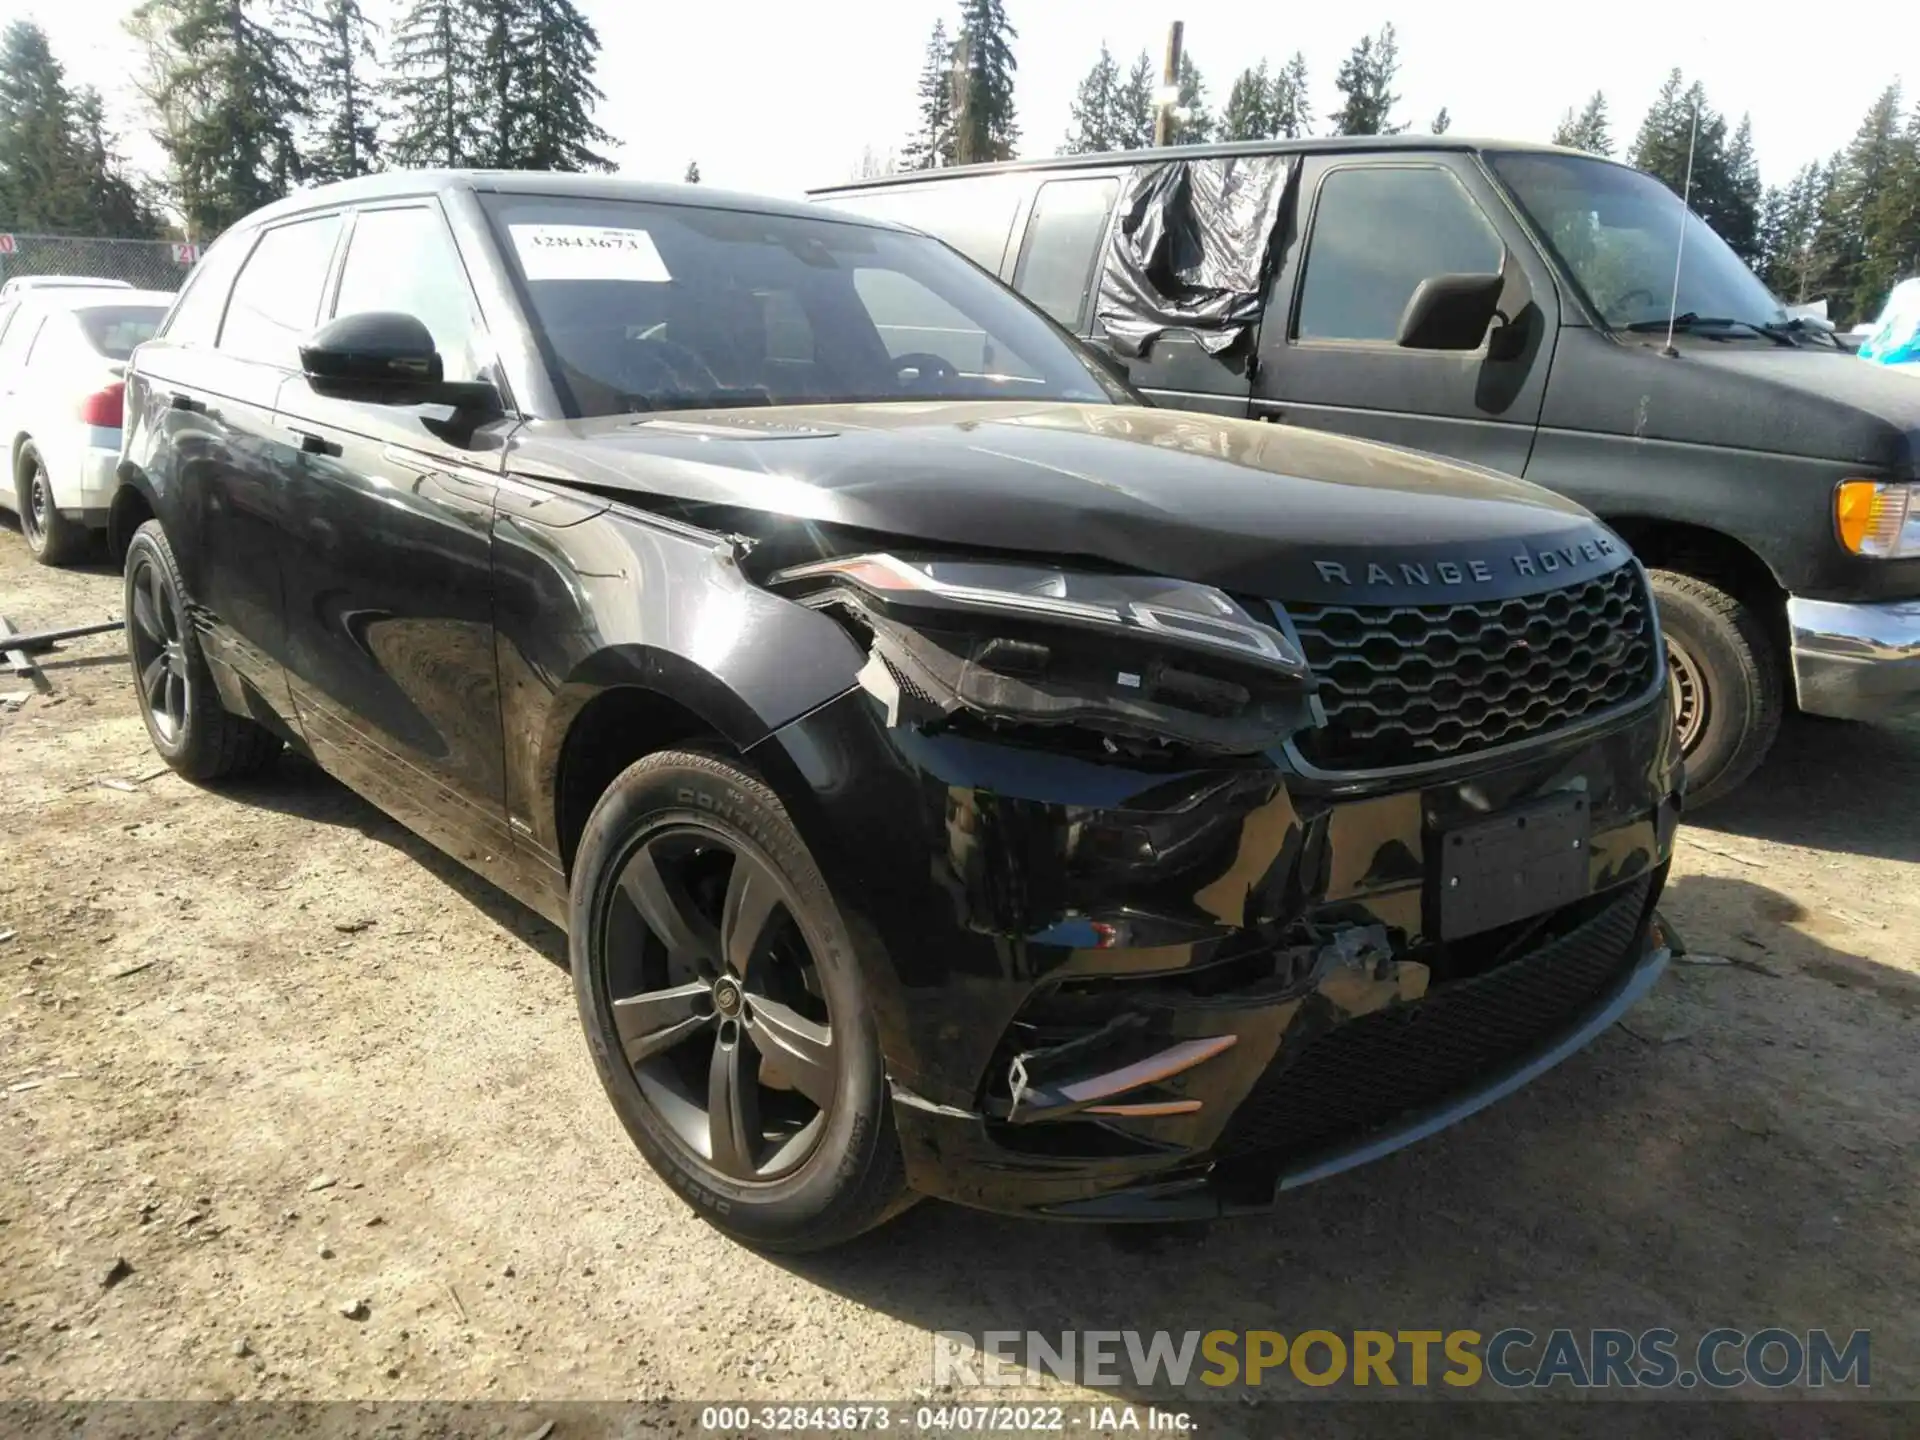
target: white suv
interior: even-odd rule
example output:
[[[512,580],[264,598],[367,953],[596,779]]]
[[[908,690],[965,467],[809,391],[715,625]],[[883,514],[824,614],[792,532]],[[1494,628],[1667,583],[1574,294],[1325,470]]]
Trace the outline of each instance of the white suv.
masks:
[[[7,467],[0,475],[0,507],[18,511],[22,532],[37,559],[49,565],[65,564],[86,554],[94,531],[104,530],[121,446],[123,371],[134,347],[154,333],[175,298],[169,292],[111,288],[50,287],[27,290],[0,302],[0,451]]]

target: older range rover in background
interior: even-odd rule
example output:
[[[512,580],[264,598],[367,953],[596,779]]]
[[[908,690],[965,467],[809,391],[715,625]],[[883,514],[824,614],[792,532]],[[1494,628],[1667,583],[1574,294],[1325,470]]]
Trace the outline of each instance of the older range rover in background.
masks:
[[[1792,319],[1720,238],[1653,177],[1582,153],[1447,135],[1256,142],[910,174],[812,192],[818,201],[925,229],[1016,286],[1070,331],[1108,347],[1153,403],[1358,435],[1469,461],[1537,482],[1580,501],[1628,540],[1652,574],[1669,651],[1692,804],[1727,794],[1761,761],[1790,702],[1813,714],[1867,720],[1910,714],[1920,693],[1920,386],[1848,355],[1829,333]]]
[[[1682,799],[1658,628],[1644,573],[1617,537],[1572,503],[1515,479],[1341,437],[1145,407],[1040,312],[931,238],[813,208],[593,177],[409,172],[314,189],[256,214],[217,242],[127,381],[128,438],[112,520],[125,571],[134,685],[154,746],[180,773],[206,781],[259,767],[287,743],[567,931],[580,1016],[607,1094],[645,1158],[716,1225],[751,1243],[794,1250],[847,1240],[923,1192],[1000,1210],[1089,1219],[1217,1216],[1390,1151],[1490,1103],[1584,1044],[1654,982],[1667,958],[1654,919]]]

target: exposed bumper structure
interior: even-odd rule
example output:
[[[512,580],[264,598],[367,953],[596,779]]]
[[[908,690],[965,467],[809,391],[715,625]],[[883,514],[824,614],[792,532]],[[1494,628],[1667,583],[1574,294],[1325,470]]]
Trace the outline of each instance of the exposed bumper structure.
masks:
[[[856,691],[779,731],[755,753],[805,833],[848,917],[887,1061],[909,1181],[917,1190],[986,1209],[1098,1220],[1204,1217],[1267,1207],[1281,1190],[1350,1168],[1436,1132],[1519,1087],[1591,1040],[1655,983],[1667,956],[1651,927],[1679,816],[1679,764],[1663,695],[1606,728],[1414,778],[1342,782],[1300,776],[1276,754],[1199,768],[1146,771],[1019,743],[887,726],[871,696]],[[1454,934],[1445,900],[1453,838],[1492,817],[1541,814],[1558,799],[1579,798],[1590,817],[1574,887],[1543,911]]]
[[[1790,597],[1787,605],[1794,676],[1801,709],[1820,716],[1867,721],[1894,719],[1912,715],[1920,704],[1920,599],[1874,604],[1829,602]]]

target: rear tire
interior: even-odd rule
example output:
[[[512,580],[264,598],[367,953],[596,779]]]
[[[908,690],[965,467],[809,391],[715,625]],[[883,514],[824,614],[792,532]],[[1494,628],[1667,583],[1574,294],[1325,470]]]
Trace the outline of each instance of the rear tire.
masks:
[[[570,953],[580,1017],[602,1085],[629,1135],[651,1167],[711,1224],[738,1241],[771,1252],[800,1253],[841,1245],[909,1206],[881,1051],[847,928],[817,866],[777,797],[757,776],[731,760],[688,751],[663,751],[623,770],[595,805],[572,867]],[[782,1034],[803,1040],[799,1049],[780,1049]]]
[[[138,704],[154,748],[174,771],[197,783],[236,778],[258,772],[273,760],[282,747],[281,739],[255,721],[233,714],[222,704],[191,619],[182,582],[166,536],[157,520],[148,520],[137,529],[128,548],[124,568],[126,633]]]
[[[1685,755],[1688,809],[1712,803],[1735,790],[1760,764],[1778,736],[1785,700],[1784,682],[1777,654],[1764,621],[1751,607],[1702,579],[1672,571],[1652,570],[1650,576],[1668,646],[1668,659],[1676,722]]]
[[[16,474],[17,509],[23,536],[36,560],[48,566],[63,566],[84,558],[92,547],[92,535],[85,526],[60,515],[45,464],[30,441],[21,448]]]

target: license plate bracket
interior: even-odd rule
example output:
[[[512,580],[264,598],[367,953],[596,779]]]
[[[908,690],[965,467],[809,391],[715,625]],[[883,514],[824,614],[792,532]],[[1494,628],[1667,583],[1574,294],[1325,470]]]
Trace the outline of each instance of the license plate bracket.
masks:
[[[1454,940],[1555,909],[1588,896],[1591,811],[1586,795],[1572,794],[1502,812],[1489,818],[1440,833],[1439,840],[1438,894],[1440,939]]]

